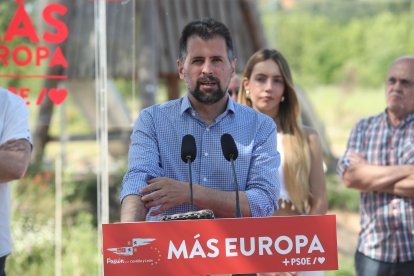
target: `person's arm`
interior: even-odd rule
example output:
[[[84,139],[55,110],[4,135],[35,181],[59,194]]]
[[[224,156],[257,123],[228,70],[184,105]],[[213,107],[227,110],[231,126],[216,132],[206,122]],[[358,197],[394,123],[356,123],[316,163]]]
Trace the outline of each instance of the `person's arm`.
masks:
[[[404,165],[384,166],[368,164],[364,158],[359,155],[354,153],[349,153],[350,166],[345,171],[343,175],[343,181],[347,187],[357,189],[361,191],[368,192],[376,191],[381,192],[387,191],[388,192],[393,191],[393,186],[398,182],[412,175],[414,171],[414,165]]]
[[[142,198],[146,208],[156,207],[159,206],[156,211],[152,211],[150,215],[157,215],[162,213],[169,209],[185,203],[189,204],[190,200],[189,183],[177,181],[173,179],[165,177],[158,178],[152,179],[148,182],[149,185],[140,190],[140,194],[145,194]],[[236,209],[235,205],[236,199],[236,192],[227,192],[209,188],[193,183],[193,195],[194,205],[199,209],[209,209],[213,211],[216,217],[234,217]],[[243,216],[251,216],[250,206],[246,196],[245,192],[240,191],[239,194],[241,212]]]
[[[145,221],[148,210],[145,208],[144,204],[141,200],[141,197],[136,195],[127,195],[123,200],[121,206],[121,222],[130,222]]]
[[[307,133],[309,144],[310,150],[311,164],[309,180],[310,192],[312,196],[310,200],[310,215],[318,215],[325,214],[328,208],[327,195],[326,182],[325,175],[323,169],[323,156],[319,137],[317,133],[314,129],[304,128],[305,132]]]
[[[145,207],[141,198],[142,194],[139,194],[139,190],[143,187],[147,186],[147,179],[160,176],[163,172],[159,165],[159,152],[156,144],[155,131],[155,124],[149,111],[143,109],[134,125],[131,137],[131,142],[128,154],[128,170],[124,176],[120,193],[121,209],[121,222],[141,221],[145,221],[145,216],[148,211]]]
[[[366,131],[369,127],[370,123],[370,118],[366,119],[363,119],[356,124],[353,128],[350,135],[347,146],[347,149],[344,155],[338,162],[338,173],[342,178],[345,185],[349,188],[356,189],[360,191],[367,192],[375,191],[380,192],[389,191],[393,190],[393,185],[399,181],[407,177],[411,174],[413,169],[412,165],[386,166],[368,164],[365,155],[365,147],[364,149]]]
[[[252,216],[255,217],[260,217],[271,216],[278,207],[277,203],[280,193],[280,182],[278,169],[281,165],[280,160],[280,155],[277,149],[277,130],[272,118],[261,125],[262,126],[255,131],[256,135],[254,148],[252,152],[251,163],[249,168],[245,194],[249,203]]]
[[[0,184],[13,180],[19,179],[23,177],[28,167],[30,161],[31,151],[31,144],[25,139],[19,139],[17,140],[10,140],[5,143],[0,145]]]
[[[198,207],[202,209],[211,209],[214,213],[216,217],[235,217],[236,211],[236,192],[227,192],[211,189],[198,185],[197,184],[196,189],[196,194],[195,201]],[[241,215],[244,217],[251,217],[252,215],[250,205],[245,192],[243,191],[239,191],[239,198]]]
[[[391,187],[387,189],[383,191],[386,192],[401,196],[414,198],[414,173],[397,182]]]

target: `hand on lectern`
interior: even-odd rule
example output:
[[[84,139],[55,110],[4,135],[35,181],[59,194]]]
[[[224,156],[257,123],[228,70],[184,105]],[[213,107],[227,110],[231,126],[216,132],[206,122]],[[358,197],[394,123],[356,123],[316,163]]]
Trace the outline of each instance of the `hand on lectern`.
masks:
[[[170,178],[164,177],[160,177],[158,178],[154,178],[148,181],[148,185],[138,192],[145,195],[141,199],[144,203],[146,208],[150,209],[152,207],[160,207],[150,213],[151,216],[155,216],[160,214],[171,208],[178,206],[185,203],[189,203],[189,195],[188,184]]]

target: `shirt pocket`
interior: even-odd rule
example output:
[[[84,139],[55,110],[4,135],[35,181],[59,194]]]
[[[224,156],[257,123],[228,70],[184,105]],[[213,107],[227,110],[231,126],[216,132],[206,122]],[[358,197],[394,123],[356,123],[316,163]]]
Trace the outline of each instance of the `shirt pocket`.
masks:
[[[414,141],[410,141],[406,142],[402,149],[402,151],[400,154],[400,164],[414,164]]]

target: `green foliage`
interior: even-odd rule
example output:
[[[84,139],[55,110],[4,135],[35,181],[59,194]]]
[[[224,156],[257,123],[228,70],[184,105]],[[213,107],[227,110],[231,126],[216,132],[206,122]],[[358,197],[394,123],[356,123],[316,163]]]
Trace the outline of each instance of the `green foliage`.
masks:
[[[326,271],[325,274],[327,276],[354,276],[355,274],[354,265],[354,261],[353,256],[347,256],[340,252],[338,252],[338,270],[336,271]]]
[[[11,275],[55,275],[55,205],[54,172],[38,172],[30,171],[25,179],[12,183],[12,208],[13,212],[12,227],[12,234],[14,242],[13,253],[7,258],[7,273]],[[83,183],[73,178],[65,178],[64,192],[62,202],[63,207],[62,244],[62,275],[96,275],[100,258],[98,247],[97,231],[94,217],[96,213],[85,198],[93,195],[87,192],[89,185],[87,181]],[[94,205],[96,201],[96,189],[94,189],[95,195]],[[83,189],[76,189],[83,186],[87,186]]]
[[[285,10],[263,10],[263,20],[270,47],[275,47],[282,51],[290,63],[295,79],[303,85],[322,84],[332,84],[340,82],[352,82],[358,85],[376,87],[382,85],[386,71],[390,63],[398,56],[413,54],[414,44],[414,33],[412,28],[413,16],[406,1],[391,6],[386,9],[374,3],[363,3],[357,1],[309,1],[309,6],[299,0],[300,5],[295,9]],[[344,9],[337,8],[345,5]],[[343,3],[352,2],[352,5]]]
[[[340,86],[319,86],[307,90],[307,94],[317,115],[322,121],[330,142],[331,149],[336,157],[338,157],[343,154],[351,129],[356,122],[361,118],[382,112],[385,108],[385,103],[384,88],[371,89],[351,86],[349,83],[345,83]]]
[[[23,223],[21,219],[13,222],[13,235],[20,238],[14,240],[14,250],[7,260],[7,273],[11,275],[55,275],[55,269],[54,262],[55,258],[54,229],[54,224],[52,220],[46,224],[42,224],[38,217]],[[62,275],[97,275],[99,261],[97,232],[95,227],[92,224],[92,215],[81,211],[77,217],[73,225],[64,224],[62,238]]]
[[[64,249],[62,259],[62,271],[63,275],[98,275],[98,266],[101,256],[99,253],[98,246],[97,229],[92,223],[93,219],[93,215],[86,212],[80,212],[73,225],[68,225],[64,229],[62,240],[62,245]]]
[[[367,0],[347,0],[343,1],[331,0],[297,0],[297,9],[313,12],[312,14],[325,16],[333,20],[346,23],[355,19],[353,18],[364,18],[373,16],[385,10],[395,13],[400,13],[410,9],[410,0],[397,0],[389,1]]]
[[[347,188],[342,184],[340,179],[339,179],[338,175],[334,174],[328,174],[327,177],[327,181],[328,203],[329,209],[337,209],[350,211],[357,212],[359,209],[359,191]]]
[[[53,206],[54,196],[54,192],[52,184],[52,174],[48,171],[31,175],[25,180],[12,183],[12,208],[13,212],[12,227],[12,234],[14,242],[13,252],[7,260],[7,272],[11,275],[54,275],[50,266],[45,266],[53,257],[54,252],[53,245],[54,240],[53,231],[54,221],[53,208],[49,207]]]

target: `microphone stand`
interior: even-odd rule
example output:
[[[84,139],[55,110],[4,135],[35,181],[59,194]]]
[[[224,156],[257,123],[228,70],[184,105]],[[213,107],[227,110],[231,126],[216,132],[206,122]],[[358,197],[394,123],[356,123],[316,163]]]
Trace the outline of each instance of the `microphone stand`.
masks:
[[[194,208],[193,199],[192,178],[191,161],[191,156],[187,156],[186,159],[187,157],[187,162],[189,166],[189,179],[190,195],[190,203],[191,209],[192,211],[196,210]]]
[[[235,185],[236,199],[236,217],[240,218],[242,217],[240,209],[239,194],[239,190],[238,185],[235,168],[233,159],[233,155],[231,155],[230,160],[233,172],[234,181]]]

